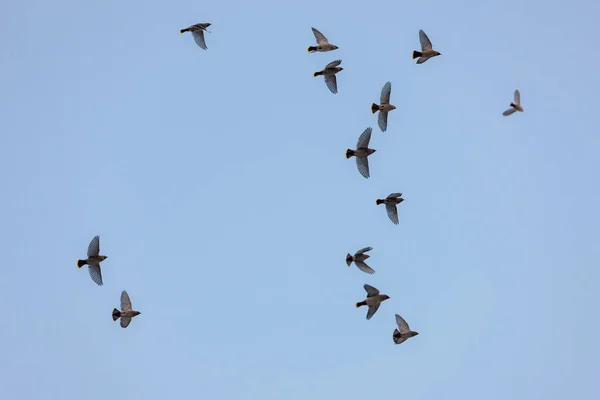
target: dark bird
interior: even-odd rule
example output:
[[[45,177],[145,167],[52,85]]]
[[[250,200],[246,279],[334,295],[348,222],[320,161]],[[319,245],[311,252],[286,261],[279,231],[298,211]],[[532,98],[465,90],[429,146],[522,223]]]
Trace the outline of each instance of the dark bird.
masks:
[[[517,90],[515,90],[514,95],[514,101],[510,105],[511,108],[503,112],[503,115],[506,116],[510,115],[517,111],[522,112],[523,112],[523,109],[520,103],[520,92]]]
[[[399,329],[395,329],[393,333],[393,340],[395,344],[400,344],[412,337],[418,335],[418,332],[410,330],[409,326],[406,322],[400,315],[396,314],[395,316],[397,324]]]
[[[399,224],[397,209],[396,205],[404,201],[401,197],[403,193],[392,193],[385,199],[377,199],[376,202],[377,205],[384,204],[386,205],[386,209],[389,219],[395,224]]]
[[[376,272],[367,265],[364,261],[370,257],[366,252],[372,250],[372,247],[366,247],[362,249],[357,251],[354,256],[348,253],[346,257],[346,262],[349,268],[353,261],[357,267],[362,271],[369,274],[373,274]]]
[[[204,31],[211,32],[206,30],[212,23],[198,23],[187,28],[180,30],[181,34],[188,31],[192,33],[194,40],[199,47],[207,51],[207,46],[205,42]]]
[[[430,58],[441,55],[442,54],[432,49],[432,44],[431,42],[423,30],[419,30],[419,36],[421,47],[422,48],[421,52],[417,51],[413,51],[413,59],[418,57],[417,64],[422,64]]]
[[[377,151],[374,149],[368,148],[369,143],[371,138],[372,128],[368,127],[363,132],[360,136],[357,143],[355,150],[347,149],[346,152],[346,158],[348,159],[353,156],[357,157],[356,158],[356,162],[359,173],[365,178],[369,178],[370,176],[368,160],[368,156],[372,154]]]
[[[356,308],[363,306],[368,306],[368,310],[366,318],[368,320],[375,314],[379,307],[382,302],[390,298],[388,295],[383,294],[383,295],[379,293],[379,290],[367,284],[363,286],[367,293],[367,298],[360,302],[356,303]]]
[[[335,60],[326,65],[326,67],[322,70],[314,73],[313,76],[316,77],[323,74],[326,85],[333,94],[337,94],[337,85],[336,74],[344,69],[338,66],[342,60]]]
[[[379,111],[378,124],[382,132],[385,132],[387,128],[388,112],[397,108],[390,104],[391,82],[388,81],[383,87],[381,93],[380,100],[380,104],[372,103],[371,110],[373,114]]]
[[[327,38],[319,31],[313,27],[312,30],[317,42],[317,46],[309,46],[307,51],[312,53],[317,52],[323,52],[332,51],[338,49],[338,46],[329,43]]]
[[[130,323],[132,318],[142,313],[141,312],[133,310],[130,298],[124,289],[121,294],[121,311],[120,311],[114,307],[112,314],[113,321],[115,321],[120,318],[121,318],[120,324],[122,328],[126,328]]]
[[[89,244],[87,254],[88,258],[84,260],[78,260],[77,263],[78,269],[88,264],[89,273],[92,280],[99,285],[102,286],[103,284],[101,272],[100,263],[105,260],[108,256],[99,255],[99,236],[95,236]]]

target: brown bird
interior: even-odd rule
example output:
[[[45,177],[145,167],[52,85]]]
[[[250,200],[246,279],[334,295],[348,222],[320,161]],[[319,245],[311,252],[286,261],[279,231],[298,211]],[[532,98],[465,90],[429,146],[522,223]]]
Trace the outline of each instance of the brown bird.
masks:
[[[400,315],[396,314],[395,316],[396,320],[399,330],[395,329],[393,333],[393,340],[395,344],[400,344],[407,340],[407,339],[418,335],[418,332],[410,330],[409,326],[406,322]]]
[[[348,159],[355,155],[356,159],[357,168],[359,172],[363,177],[368,179],[370,176],[368,157],[377,150],[368,148],[372,132],[372,128],[368,127],[363,132],[360,136],[357,142],[356,148],[355,150],[347,149],[346,152],[346,158]]]
[[[397,209],[396,205],[404,201],[401,197],[403,193],[392,193],[385,199],[377,199],[376,202],[377,205],[384,204],[386,205],[386,209],[389,219],[395,224],[399,224]]]
[[[419,30],[419,36],[421,47],[422,48],[421,52],[417,51],[413,51],[413,59],[419,57],[416,64],[422,64],[430,58],[441,55],[442,54],[432,49],[432,44],[428,37],[423,30]]]
[[[108,256],[99,255],[99,236],[95,236],[90,243],[88,249],[87,254],[88,258],[84,260],[78,260],[77,263],[78,268],[80,268],[87,264],[88,266],[90,276],[93,281],[102,287],[103,284],[101,272],[100,263],[105,260]]]
[[[180,30],[180,33],[191,32],[193,36],[194,40],[199,47],[207,51],[207,46],[205,42],[204,33],[207,29],[212,23],[200,23],[191,26],[187,28]]]
[[[141,314],[141,312],[133,310],[130,298],[124,289],[121,294],[121,311],[115,308],[113,310],[112,314],[113,322],[120,318],[121,319],[120,324],[122,328],[126,328],[130,323],[132,318],[136,316]]]
[[[354,256],[348,253],[346,257],[346,262],[349,268],[353,261],[357,267],[362,271],[369,274],[373,274],[376,272],[367,265],[364,261],[370,257],[366,252],[372,250],[372,247],[366,247],[361,249],[356,252]]]
[[[382,302],[390,298],[389,296],[384,294],[380,294],[379,290],[367,284],[363,286],[367,293],[367,297],[364,301],[356,303],[356,308],[363,306],[368,306],[368,310],[366,318],[368,320],[375,314],[379,307]]]
[[[523,112],[523,109],[520,103],[520,92],[517,90],[515,90],[514,95],[514,101],[510,105],[511,108],[503,112],[503,115],[506,116],[510,115],[517,111],[522,112]]]
[[[382,132],[385,132],[387,128],[388,112],[397,108],[390,104],[391,82],[388,81],[382,89],[380,99],[380,104],[372,103],[371,110],[373,114],[379,111],[378,124]]]
[[[327,87],[333,94],[337,94],[337,83],[336,74],[344,69],[338,66],[343,62],[340,60],[335,60],[326,65],[326,66],[322,71],[314,72],[313,76],[316,77],[320,75],[323,75]]]

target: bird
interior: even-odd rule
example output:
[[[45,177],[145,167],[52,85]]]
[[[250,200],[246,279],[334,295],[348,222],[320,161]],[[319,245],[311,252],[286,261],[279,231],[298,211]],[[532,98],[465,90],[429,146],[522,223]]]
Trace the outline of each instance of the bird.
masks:
[[[373,274],[376,272],[367,265],[364,261],[370,257],[366,252],[372,250],[372,247],[366,247],[361,249],[356,252],[354,256],[348,253],[346,257],[346,262],[349,268],[353,261],[357,267],[362,271],[369,274]]]
[[[204,31],[211,32],[206,30],[212,23],[198,23],[187,28],[180,30],[181,35],[182,34],[189,31],[192,33],[194,40],[199,47],[207,51],[207,47],[204,36]]]
[[[130,323],[132,318],[136,316],[141,314],[141,312],[133,310],[131,302],[129,296],[125,290],[123,290],[120,297],[121,305],[121,311],[115,308],[113,309],[112,314],[113,321],[115,321],[120,318],[121,318],[120,324],[122,328],[126,328]]]
[[[405,320],[399,315],[395,313],[396,322],[399,328],[394,330],[393,335],[393,340],[395,344],[400,344],[410,338],[415,336],[420,333],[410,330],[409,326]]]
[[[87,264],[88,266],[90,276],[93,281],[100,286],[104,285],[103,284],[101,272],[100,263],[105,260],[108,256],[99,255],[99,236],[95,236],[90,243],[88,247],[87,256],[88,258],[84,260],[78,260],[77,263],[78,268],[80,268]]]
[[[326,65],[326,67],[322,70],[314,73],[313,76],[316,77],[323,74],[326,85],[333,94],[337,94],[337,85],[336,74],[344,69],[338,65],[343,61],[339,60],[335,60]]]
[[[329,43],[327,38],[319,31],[313,27],[312,30],[317,42],[317,46],[308,46],[307,51],[311,53],[318,52],[323,52],[332,51],[338,49],[338,46]]]
[[[399,224],[398,218],[397,209],[396,205],[404,201],[401,197],[403,193],[392,193],[385,199],[377,199],[376,202],[377,205],[384,204],[386,205],[386,209],[389,219],[395,224]]]
[[[377,151],[374,149],[368,148],[369,142],[371,137],[372,129],[373,128],[367,127],[360,136],[357,143],[355,150],[347,149],[346,152],[346,158],[348,159],[353,156],[357,157],[356,158],[356,162],[357,166],[359,172],[363,177],[368,179],[370,176],[368,160],[368,156],[372,154]]]
[[[383,87],[381,93],[380,100],[380,104],[372,103],[371,110],[373,114],[379,111],[378,124],[382,132],[386,132],[387,126],[388,112],[392,110],[396,109],[396,107],[390,104],[391,82],[388,81]]]
[[[503,112],[503,115],[506,116],[510,115],[517,111],[522,112],[524,111],[520,103],[520,94],[519,90],[515,90],[514,95],[514,101],[510,105],[511,108]]]
[[[432,49],[432,44],[428,37],[423,30],[419,30],[419,37],[422,49],[421,52],[417,51],[413,51],[413,59],[419,57],[416,64],[422,64],[430,58],[441,55],[442,54]]]
[[[356,303],[356,308],[366,305],[368,306],[368,311],[366,317],[367,321],[375,314],[379,307],[382,302],[390,298],[389,296],[384,294],[380,294],[379,290],[367,284],[363,286],[367,293],[367,298],[360,302]]]

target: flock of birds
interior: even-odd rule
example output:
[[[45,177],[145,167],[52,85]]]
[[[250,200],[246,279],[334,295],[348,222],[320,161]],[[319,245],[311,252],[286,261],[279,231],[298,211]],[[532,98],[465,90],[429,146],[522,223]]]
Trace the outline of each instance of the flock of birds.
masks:
[[[346,158],[355,157],[358,171],[365,179],[370,177],[368,157],[377,151],[368,147],[371,138],[372,128],[368,127],[362,133],[359,138],[355,149],[346,149]],[[78,268],[88,265],[89,272],[92,280],[99,285],[103,285],[100,263],[108,257],[100,254],[99,236],[95,236],[88,246],[87,259],[77,261]],[[391,82],[387,81],[381,91],[379,104],[372,103],[371,110],[374,115],[378,111],[378,126],[383,133],[387,130],[388,120],[388,113],[396,109],[394,105],[390,104]],[[357,303],[355,307],[368,306],[366,320],[370,320],[379,308],[382,302],[390,298],[388,295],[380,293],[378,289],[365,283],[364,288],[367,294],[364,300]],[[112,316],[114,321],[120,319],[121,327],[126,328],[130,323],[132,318],[142,313],[133,309],[129,296],[124,289],[121,294],[121,310],[113,309]],[[327,64],[323,70],[313,73],[314,78],[323,75],[326,86],[333,94],[337,94],[337,81],[336,74],[344,69],[339,66],[342,61],[338,59]],[[412,59],[417,59],[417,64],[421,64],[434,57],[441,55],[438,51],[434,50],[430,40],[423,30],[419,30],[419,37],[422,51],[413,51]],[[387,215],[394,224],[399,224],[397,206],[403,202],[402,193],[392,193],[384,199],[376,199],[376,205],[385,204]],[[346,260],[348,268],[353,262],[360,271],[373,275],[375,271],[364,262],[370,257],[367,253],[372,250],[371,246],[359,250],[353,255],[347,253]],[[396,323],[399,327],[393,331],[393,343],[400,344],[419,333],[411,330],[408,324],[399,314],[395,314]],[[180,30],[180,34],[190,31],[198,47],[207,50],[204,32],[208,32],[211,23],[199,23]],[[313,27],[312,31],[318,45],[308,47],[307,51],[311,53],[335,51],[339,46],[329,43],[328,39],[319,31]],[[520,102],[520,92],[515,89],[514,100],[510,104],[510,108],[503,112],[504,117],[510,115],[517,111],[524,112]]]

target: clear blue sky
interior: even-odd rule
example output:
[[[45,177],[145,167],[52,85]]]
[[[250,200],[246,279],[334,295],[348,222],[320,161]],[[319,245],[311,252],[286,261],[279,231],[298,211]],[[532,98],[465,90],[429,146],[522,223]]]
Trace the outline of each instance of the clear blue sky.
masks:
[[[600,5],[597,1],[523,1],[515,3],[470,1],[379,2],[183,1],[23,1],[5,2],[0,13],[0,173],[2,192],[0,303],[5,307],[0,330],[0,398],[7,399],[406,399],[598,399],[599,214],[598,53]],[[366,127],[373,126],[371,179],[364,179],[344,153]],[[75,268],[93,236],[100,234],[105,286],[95,286],[86,269]],[[393,83],[388,131],[382,134],[369,108],[388,79]],[[365,282],[392,296],[369,322],[353,305],[364,298]],[[124,330],[110,318],[124,288],[141,314]],[[343,60],[336,96],[312,73],[338,57]],[[373,277],[345,265],[345,254],[372,245],[370,264],[377,272]],[[406,200],[399,208],[400,224],[395,227],[375,200],[399,190]],[[418,29],[424,29],[441,56],[415,66],[411,52],[419,48]],[[396,347],[392,341],[395,313],[401,314],[420,335]],[[205,52],[179,30],[197,22],[212,22]],[[311,26],[321,30],[340,50],[309,55],[305,49],[314,43]],[[520,89],[525,112],[503,117],[515,89]]]

